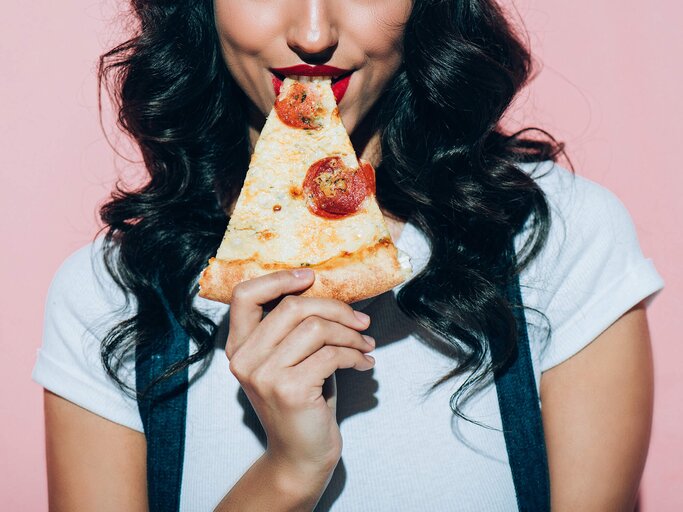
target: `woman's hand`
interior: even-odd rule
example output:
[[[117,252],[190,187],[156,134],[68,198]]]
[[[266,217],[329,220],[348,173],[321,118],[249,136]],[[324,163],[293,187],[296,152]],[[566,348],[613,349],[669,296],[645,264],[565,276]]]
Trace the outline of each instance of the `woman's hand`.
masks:
[[[322,394],[324,383],[338,368],[355,368],[363,371],[374,367],[374,359],[365,354],[374,349],[374,340],[359,333],[370,325],[370,318],[338,300],[300,297],[291,294],[302,291],[312,285],[315,275],[309,268],[293,271],[280,271],[241,283],[234,290],[230,313],[230,330],[226,348],[231,371],[239,381],[259,418],[267,436],[267,458],[277,466],[300,475],[325,474],[324,486],[341,456],[342,441],[336,418],[336,396],[326,397]],[[274,309],[263,319],[263,306],[285,295]],[[334,388],[334,380],[328,381]]]

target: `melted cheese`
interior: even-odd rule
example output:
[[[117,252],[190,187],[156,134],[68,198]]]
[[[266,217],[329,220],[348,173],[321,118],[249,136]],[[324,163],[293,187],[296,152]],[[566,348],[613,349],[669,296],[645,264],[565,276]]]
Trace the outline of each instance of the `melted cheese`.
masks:
[[[344,253],[353,253],[365,247],[373,246],[382,238],[391,238],[374,196],[366,197],[356,213],[340,219],[328,219],[316,216],[308,210],[301,189],[307,170],[317,160],[330,156],[338,156],[350,167],[358,167],[356,156],[348,135],[340,119],[329,79],[315,80],[309,86],[319,88],[324,108],[323,128],[316,130],[307,130],[291,127],[283,123],[274,108],[270,113],[256,145],[246,177],[223,241],[217,253],[217,259],[230,260],[254,259],[291,266],[314,265]],[[284,97],[294,81],[286,78],[281,89],[280,98]]]

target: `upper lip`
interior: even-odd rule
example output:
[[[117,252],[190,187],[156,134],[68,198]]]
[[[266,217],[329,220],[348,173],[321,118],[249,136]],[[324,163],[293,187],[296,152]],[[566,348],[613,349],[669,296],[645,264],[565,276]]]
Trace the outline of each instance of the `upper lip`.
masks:
[[[339,79],[352,73],[355,70],[349,69],[343,69],[332,66],[324,65],[311,66],[311,65],[300,64],[294,66],[278,68],[270,68],[271,72],[276,75],[281,75],[277,77],[283,79],[287,76],[322,76],[331,77],[334,79]]]

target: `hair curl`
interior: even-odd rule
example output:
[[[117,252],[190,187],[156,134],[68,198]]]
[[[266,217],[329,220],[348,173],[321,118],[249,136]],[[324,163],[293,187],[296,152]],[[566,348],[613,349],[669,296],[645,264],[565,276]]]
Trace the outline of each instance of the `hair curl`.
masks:
[[[377,198],[382,208],[401,219],[412,219],[427,235],[433,252],[426,268],[398,292],[398,306],[427,330],[440,335],[456,364],[454,369],[434,384],[433,388],[459,374],[471,374],[450,403],[459,415],[458,399],[506,361],[516,343],[514,317],[501,288],[538,254],[546,239],[550,221],[546,197],[532,178],[518,167],[519,163],[555,159],[564,147],[546,134],[543,140],[527,138],[528,130],[506,135],[500,126],[501,117],[531,74],[531,56],[493,0],[416,0],[404,30],[404,62],[376,107],[375,126],[381,133],[382,162],[377,169]],[[119,373],[124,356],[135,350],[139,357],[162,341],[169,327],[158,290],[162,292],[177,320],[196,343],[195,353],[168,369],[162,379],[213,354],[215,323],[193,306],[199,273],[220,243],[228,218],[226,211],[239,192],[249,161],[246,98],[231,76],[222,57],[210,0],[169,2],[132,0],[133,13],[139,25],[133,37],[99,57],[99,92],[104,83],[118,110],[118,125],[139,145],[149,177],[137,191],[118,186],[100,212],[106,226],[105,253],[106,267],[121,288],[136,300],[136,314],[114,327],[102,342],[101,354],[107,372],[123,388]],[[514,266],[507,257],[514,238],[527,225],[531,233]],[[502,357],[489,357],[488,340],[504,339]]]

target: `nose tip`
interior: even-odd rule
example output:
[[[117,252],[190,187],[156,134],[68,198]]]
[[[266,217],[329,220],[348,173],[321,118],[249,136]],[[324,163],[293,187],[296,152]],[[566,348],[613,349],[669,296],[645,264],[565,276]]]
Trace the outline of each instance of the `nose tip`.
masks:
[[[324,63],[330,59],[338,44],[338,34],[324,1],[318,0],[306,0],[307,5],[305,14],[299,11],[294,13],[294,18],[287,40],[288,46],[304,61],[311,64]]]

